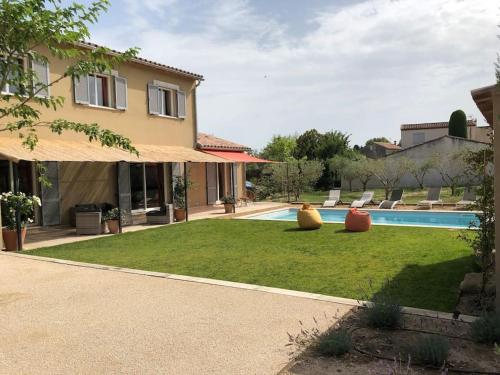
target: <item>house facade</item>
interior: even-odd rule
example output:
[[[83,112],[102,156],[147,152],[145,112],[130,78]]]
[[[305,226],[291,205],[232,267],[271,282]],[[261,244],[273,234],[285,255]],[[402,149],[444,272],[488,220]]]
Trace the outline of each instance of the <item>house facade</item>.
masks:
[[[433,123],[424,123],[402,124],[400,128],[401,132],[401,140],[400,144],[403,149],[427,142],[439,138],[448,134],[448,122],[437,122]],[[490,126],[485,126],[477,127],[477,120],[467,120],[468,135],[468,139],[483,142],[490,142],[489,134],[491,129]]]
[[[70,132],[58,135],[45,128],[38,129],[39,144],[32,152],[22,146],[17,134],[2,133],[0,137],[0,192],[14,190],[14,171],[18,173],[20,191],[41,196],[42,206],[36,217],[36,225],[67,225],[73,222],[75,206],[80,204],[105,203],[120,207],[124,213],[123,225],[145,222],[145,213],[173,202],[173,186],[176,176],[187,175],[191,182],[188,194],[188,207],[201,206],[214,203],[223,195],[243,196],[245,192],[244,161],[217,156],[198,149],[198,129],[196,107],[196,89],[203,80],[201,75],[140,58],[135,58],[122,64],[109,74],[93,74],[75,79],[63,78],[44,95],[64,96],[66,102],[57,111],[41,108],[43,122],[60,118],[75,122],[94,123],[128,137],[139,152],[139,156],[120,150],[91,143],[82,135]],[[61,78],[68,62],[54,58],[46,51],[39,51],[50,59],[47,64],[32,67],[46,84]],[[38,183],[39,164],[44,166],[44,173],[52,186]],[[92,44],[82,43],[79,48],[97,48]],[[16,88],[4,87],[1,92],[7,94]],[[241,145],[239,152],[244,153],[245,149]],[[214,183],[217,194],[212,193]]]
[[[363,153],[366,157],[374,159],[385,157],[393,153],[400,151],[401,147],[394,143],[386,142],[374,142],[363,148]]]

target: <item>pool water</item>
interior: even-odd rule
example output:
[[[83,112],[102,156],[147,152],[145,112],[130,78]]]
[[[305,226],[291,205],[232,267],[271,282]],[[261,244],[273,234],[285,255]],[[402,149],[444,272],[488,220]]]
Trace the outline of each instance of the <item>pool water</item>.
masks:
[[[388,210],[365,210],[369,211],[374,225],[424,226],[431,227],[465,229],[470,227],[471,223],[478,224],[478,220],[475,213],[471,212],[415,211],[406,211],[398,210],[394,211]],[[244,219],[270,220],[285,221],[295,221],[298,209],[291,208],[272,212],[244,217]],[[324,223],[344,223],[348,209],[318,209]]]

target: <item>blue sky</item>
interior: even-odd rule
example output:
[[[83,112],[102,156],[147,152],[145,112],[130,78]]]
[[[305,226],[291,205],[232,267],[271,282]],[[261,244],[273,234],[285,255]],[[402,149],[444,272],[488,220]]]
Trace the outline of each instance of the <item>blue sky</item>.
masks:
[[[275,134],[292,134],[315,128],[321,131],[338,130],[351,134],[351,144],[363,144],[369,137],[383,136],[399,141],[399,125],[403,123],[446,121],[453,110],[460,108],[483,124],[483,119],[470,98],[470,90],[493,83],[496,54],[499,49],[498,32],[499,9],[495,0],[372,0],[368,1],[278,0],[112,0],[111,8],[92,29],[94,42],[121,50],[131,46],[141,47],[141,56],[205,75],[205,80],[199,88],[198,97],[200,130],[246,144],[254,148],[261,148]]]

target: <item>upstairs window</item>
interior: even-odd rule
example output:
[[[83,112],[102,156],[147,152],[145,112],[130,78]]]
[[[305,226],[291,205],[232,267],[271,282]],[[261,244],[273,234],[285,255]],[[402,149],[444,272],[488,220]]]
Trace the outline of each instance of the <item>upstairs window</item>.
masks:
[[[101,107],[113,108],[123,110],[127,109],[127,80],[123,77],[98,74],[89,74],[89,75],[78,77],[74,77],[74,94],[75,102],[79,104]]]
[[[184,92],[180,90],[179,86],[158,81],[154,81],[148,85],[148,111],[151,115],[181,118],[181,119],[186,117],[186,97]]]
[[[109,98],[110,97],[109,93],[110,87],[108,84],[108,78],[103,76],[93,75],[89,75],[89,100],[91,105],[110,107],[111,105]]]
[[[48,64],[44,61],[38,61],[34,59],[30,59],[16,58],[9,68],[8,79],[1,91],[4,94],[9,94],[13,95],[15,94],[26,95],[30,92],[35,94],[38,97],[48,97],[50,94],[49,81],[49,71]],[[21,72],[27,72],[28,66],[25,62],[29,60],[30,62],[31,73],[33,74],[33,81],[29,83],[24,82],[20,82]],[[2,59],[0,66],[0,71],[6,67],[6,60]]]

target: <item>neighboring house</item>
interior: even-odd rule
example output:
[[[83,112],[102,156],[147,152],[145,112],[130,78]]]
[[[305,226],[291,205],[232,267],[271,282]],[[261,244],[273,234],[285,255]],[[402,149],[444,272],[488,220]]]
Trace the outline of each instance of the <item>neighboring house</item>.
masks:
[[[376,159],[384,157],[401,150],[401,147],[395,143],[385,142],[373,142],[362,149],[363,153],[366,157]]]
[[[120,206],[124,214],[124,225],[145,221],[145,212],[173,202],[173,177],[183,175],[186,167],[193,182],[191,190],[205,186],[209,189],[214,185],[205,181],[216,179],[219,191],[225,194],[244,195],[244,160],[225,158],[197,150],[196,88],[204,80],[201,75],[140,58],[135,58],[117,67],[111,74],[92,74],[78,79],[64,78],[46,94],[66,97],[63,107],[57,111],[41,108],[41,119],[48,121],[58,118],[79,122],[94,123],[128,137],[140,153],[139,157],[118,149],[102,147],[97,143],[91,143],[81,134],[66,132],[59,136],[44,128],[38,129],[39,143],[33,152],[23,147],[17,134],[2,133],[0,137],[0,191],[13,190],[13,177],[15,167],[19,172],[21,191],[42,196],[42,209],[37,214],[36,223],[40,225],[71,224],[75,205],[87,203],[109,203]],[[65,70],[67,63],[50,56],[48,64],[35,66],[44,82],[50,82],[59,79]],[[51,188],[39,183],[35,160],[45,164],[47,177],[51,183]],[[188,206],[210,204],[214,201],[199,192],[188,198]],[[96,48],[95,44],[81,43],[80,48]],[[2,93],[9,93],[16,88],[4,87]],[[39,51],[46,55],[51,56],[47,51]]]
[[[401,146],[403,149],[429,141],[443,136],[448,134],[448,122],[438,122],[434,123],[427,123],[405,124],[401,125]],[[467,120],[468,132],[468,139],[483,142],[490,142],[489,134],[491,129],[490,126],[485,126],[477,127],[477,120]]]
[[[489,143],[445,135],[438,138],[404,149],[388,157],[391,158],[407,158],[418,163],[423,162],[435,156],[438,163],[444,157],[448,157],[459,154],[468,150],[472,151],[476,151],[487,147]],[[424,181],[424,186],[428,187],[441,186],[445,186],[446,184],[438,170],[432,169],[426,175]],[[458,175],[463,174],[466,164],[460,160],[453,161],[449,160],[442,165],[450,169],[448,173],[451,175],[457,174]],[[400,186],[410,188],[419,187],[417,182],[413,176],[407,174],[400,180]],[[466,185],[469,181],[465,177],[461,183]]]
[[[434,158],[439,161],[446,157],[457,155],[468,150],[475,151],[488,147],[488,143],[445,135],[440,137],[393,153],[387,156],[388,159],[405,158],[412,160],[418,163],[428,160],[430,158]],[[437,169],[435,167],[426,174],[424,181],[424,186],[428,187],[439,186],[446,186],[446,183]],[[452,175],[456,174],[461,176],[465,167],[465,163],[458,160],[454,161],[449,159],[443,159],[447,162],[442,163],[443,167],[450,169],[448,174]],[[418,181],[409,173],[401,178],[398,186],[405,188],[419,188]],[[372,177],[368,184],[368,188],[381,188],[382,186],[376,178]],[[362,187],[360,182],[355,180],[352,185],[356,190]],[[342,186],[348,186],[348,181],[342,181]],[[461,184],[466,184],[469,182],[465,177]]]

